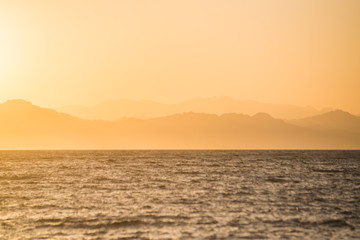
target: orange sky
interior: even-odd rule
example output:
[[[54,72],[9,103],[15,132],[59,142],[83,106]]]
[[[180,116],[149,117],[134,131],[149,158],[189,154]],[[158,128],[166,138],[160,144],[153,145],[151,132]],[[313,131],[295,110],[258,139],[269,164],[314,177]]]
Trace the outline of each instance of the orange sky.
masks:
[[[174,102],[194,97],[220,96],[224,95],[240,99],[251,99],[266,102],[340,108],[360,114],[360,0],[354,0],[220,0],[186,0],[172,1],[166,0],[142,1],[138,0],[118,1],[63,0],[53,1],[41,0],[25,1],[0,1],[0,101],[16,98],[26,99],[42,106],[56,107],[68,104],[91,105],[105,100],[122,98],[155,100],[163,102]]]

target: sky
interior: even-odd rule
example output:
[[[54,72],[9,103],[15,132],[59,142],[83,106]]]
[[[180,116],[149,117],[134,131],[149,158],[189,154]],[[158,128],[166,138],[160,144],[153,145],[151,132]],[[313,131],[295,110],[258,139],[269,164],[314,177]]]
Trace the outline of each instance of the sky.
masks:
[[[355,113],[360,113],[360,0],[181,0],[177,1],[161,0],[121,0],[117,1],[71,0],[22,0],[0,0],[0,101],[21,98],[45,107],[58,107],[69,104],[91,105],[110,99],[146,99],[168,103],[172,103],[196,97],[228,96],[238,99],[248,99],[271,103],[284,103],[305,106],[340,108]]]

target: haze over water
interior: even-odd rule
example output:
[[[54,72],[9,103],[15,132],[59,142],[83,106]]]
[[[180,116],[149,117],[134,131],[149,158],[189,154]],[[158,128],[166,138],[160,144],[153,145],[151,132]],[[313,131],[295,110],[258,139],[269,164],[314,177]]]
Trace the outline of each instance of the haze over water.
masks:
[[[176,0],[75,0],[6,0],[0,2],[0,240],[17,239],[299,239],[360,239],[360,43],[360,0],[354,0]],[[338,151],[309,151],[321,149]]]
[[[355,151],[0,151],[0,239],[356,239],[360,238],[360,151]]]

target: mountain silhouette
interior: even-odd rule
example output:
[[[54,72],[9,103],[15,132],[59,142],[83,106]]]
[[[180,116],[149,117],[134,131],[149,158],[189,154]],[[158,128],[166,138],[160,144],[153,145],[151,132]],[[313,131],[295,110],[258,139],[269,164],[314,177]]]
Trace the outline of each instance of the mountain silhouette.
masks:
[[[0,149],[7,149],[360,149],[359,117],[340,111],[330,112],[312,117],[294,121],[286,121],[275,118],[266,113],[258,113],[251,116],[246,114],[228,113],[219,115],[215,114],[188,112],[150,119],[122,118],[115,121],[85,120],[49,109],[39,107],[22,100],[13,100],[0,104]]]
[[[334,110],[336,111],[331,111],[323,114],[297,120],[291,121],[294,124],[305,127],[315,129],[329,130],[336,131],[346,131],[350,133],[360,133],[360,117],[356,116],[344,111],[340,110]]]
[[[166,104],[143,100],[139,101],[125,100],[127,99],[107,101],[92,107],[86,107],[74,105],[67,106],[57,109],[59,111],[82,118],[88,119],[116,120],[122,117],[130,117],[149,118],[165,116],[185,112],[196,112],[216,114],[233,113],[242,113],[250,115],[253,115],[259,112],[265,112],[277,118],[284,119],[294,119],[307,117],[322,113],[323,112],[309,106],[305,107],[301,107],[283,104],[267,104],[254,101],[243,101],[237,100],[227,97],[216,97],[212,98],[197,98],[175,104]]]

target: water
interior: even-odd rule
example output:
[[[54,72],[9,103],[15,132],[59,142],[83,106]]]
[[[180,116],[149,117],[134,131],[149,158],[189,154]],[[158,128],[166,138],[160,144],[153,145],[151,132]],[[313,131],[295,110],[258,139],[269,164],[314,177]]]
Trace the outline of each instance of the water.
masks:
[[[360,239],[360,151],[0,151],[0,239]]]

